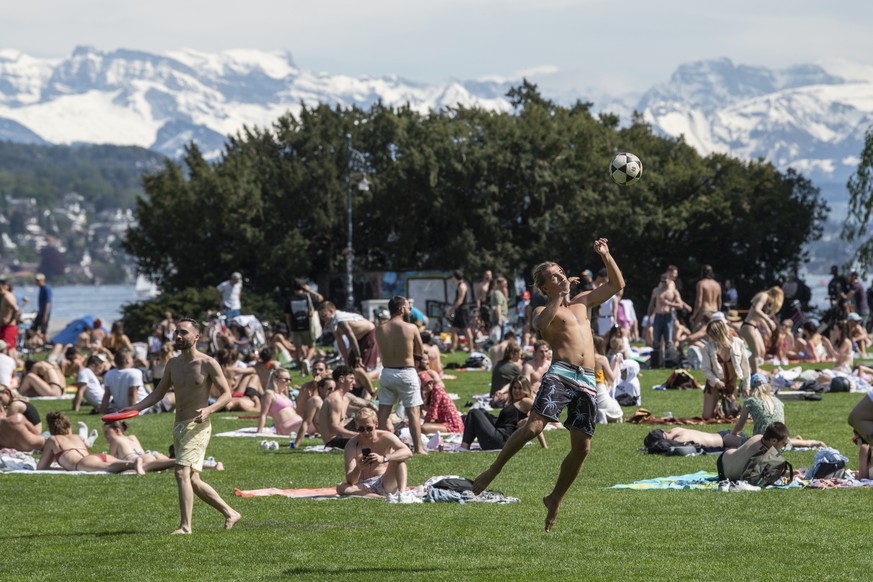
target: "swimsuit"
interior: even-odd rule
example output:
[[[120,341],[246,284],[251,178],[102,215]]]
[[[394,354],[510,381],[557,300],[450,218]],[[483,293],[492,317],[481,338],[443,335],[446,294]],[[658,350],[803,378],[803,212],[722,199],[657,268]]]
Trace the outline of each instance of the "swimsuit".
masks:
[[[558,422],[563,409],[567,408],[568,414],[564,425],[568,428],[575,428],[590,436],[594,434],[597,416],[596,391],[595,374],[593,370],[555,360],[543,378],[532,409],[549,421]]]
[[[280,394],[275,394],[272,400],[268,411],[271,416],[275,415],[277,412],[286,408],[293,408],[294,406],[290,399]]]
[[[173,430],[174,442],[174,450],[176,454],[176,464],[182,466],[189,466],[194,470],[200,472],[203,468],[203,463],[207,446],[211,435],[211,423],[209,419],[199,424],[191,419],[176,423]]]

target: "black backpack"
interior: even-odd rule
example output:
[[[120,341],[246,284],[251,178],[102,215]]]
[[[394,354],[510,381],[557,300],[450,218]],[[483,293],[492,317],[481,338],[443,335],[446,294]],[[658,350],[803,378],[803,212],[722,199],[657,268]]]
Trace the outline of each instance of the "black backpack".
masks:
[[[755,486],[764,487],[776,484],[787,474],[789,483],[794,475],[793,467],[774,446],[757,453],[749,459],[744,469],[740,480],[746,481]]]

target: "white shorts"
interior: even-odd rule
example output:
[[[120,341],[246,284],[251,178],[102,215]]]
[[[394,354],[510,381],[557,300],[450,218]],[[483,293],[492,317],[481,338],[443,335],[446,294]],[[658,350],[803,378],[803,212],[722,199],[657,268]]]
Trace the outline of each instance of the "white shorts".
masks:
[[[411,367],[407,368],[383,368],[380,377],[380,385],[378,396],[380,406],[384,405],[393,406],[399,402],[405,407],[409,408],[423,405],[423,400],[421,394],[419,377],[416,368]]]

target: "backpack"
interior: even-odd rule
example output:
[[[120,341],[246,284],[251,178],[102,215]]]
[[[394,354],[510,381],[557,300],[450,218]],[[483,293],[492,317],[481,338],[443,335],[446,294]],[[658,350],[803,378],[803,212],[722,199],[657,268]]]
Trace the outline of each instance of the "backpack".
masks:
[[[752,485],[762,487],[770,486],[778,483],[787,474],[789,482],[794,476],[793,467],[774,446],[753,455],[747,463],[744,469],[740,480],[746,481]]]
[[[851,385],[850,381],[846,378],[841,376],[837,376],[832,379],[830,383],[830,392],[851,392]]]
[[[834,462],[822,462],[817,465],[814,472],[811,477],[806,477],[809,479],[823,479],[842,478],[844,475],[846,466],[846,462],[842,460],[839,460]]]

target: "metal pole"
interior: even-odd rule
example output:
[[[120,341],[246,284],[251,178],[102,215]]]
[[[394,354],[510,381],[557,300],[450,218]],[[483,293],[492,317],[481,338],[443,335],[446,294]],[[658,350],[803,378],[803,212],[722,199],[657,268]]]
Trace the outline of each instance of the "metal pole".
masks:
[[[346,137],[348,157],[346,177],[347,185],[347,245],[346,268],[347,290],[347,298],[346,307],[353,310],[354,304],[353,273],[353,235],[352,212],[352,177],[353,161],[352,163],[353,152],[351,142],[351,134],[347,132]]]

